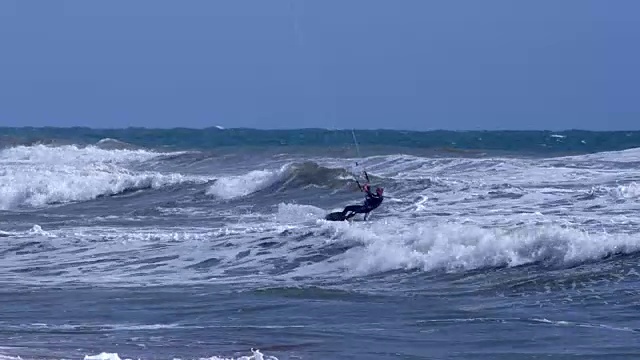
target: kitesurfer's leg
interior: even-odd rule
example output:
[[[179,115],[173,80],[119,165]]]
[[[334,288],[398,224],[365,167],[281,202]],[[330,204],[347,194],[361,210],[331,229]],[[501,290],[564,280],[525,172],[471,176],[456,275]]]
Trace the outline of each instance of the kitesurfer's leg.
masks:
[[[361,205],[350,205],[352,206],[347,206],[343,211],[342,213],[345,218],[345,219],[349,219],[356,215],[356,214],[363,213],[367,214],[370,210],[367,206]],[[345,214],[350,213],[347,215]]]
[[[361,212],[362,205],[351,205],[346,207],[345,208],[342,212],[342,215],[346,215],[349,212],[357,213]]]

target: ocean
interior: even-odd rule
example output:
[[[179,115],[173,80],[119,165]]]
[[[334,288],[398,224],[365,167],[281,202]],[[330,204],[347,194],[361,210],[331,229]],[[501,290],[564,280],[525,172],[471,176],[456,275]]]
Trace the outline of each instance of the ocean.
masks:
[[[428,131],[355,130],[359,148],[355,147],[351,130],[160,129],[0,128],[0,360],[53,359],[115,360],[123,359],[635,359],[640,358],[640,172],[640,132],[536,131]],[[366,170],[373,186],[385,187],[385,201],[366,221],[325,222],[324,215],[364,200],[354,180]]]

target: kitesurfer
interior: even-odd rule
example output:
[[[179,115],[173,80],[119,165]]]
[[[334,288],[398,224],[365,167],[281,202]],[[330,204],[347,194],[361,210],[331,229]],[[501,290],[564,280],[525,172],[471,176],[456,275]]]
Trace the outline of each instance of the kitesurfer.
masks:
[[[380,206],[383,200],[383,195],[384,189],[381,187],[376,188],[376,193],[371,192],[369,183],[359,188],[365,192],[365,200],[363,205],[349,205],[341,212],[345,219],[349,219],[359,213],[364,213],[364,220],[366,221],[368,216],[370,212]]]

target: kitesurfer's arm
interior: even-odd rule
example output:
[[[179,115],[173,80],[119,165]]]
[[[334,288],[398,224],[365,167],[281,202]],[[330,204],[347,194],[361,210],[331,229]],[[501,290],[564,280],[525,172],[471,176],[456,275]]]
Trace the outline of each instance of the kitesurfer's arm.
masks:
[[[366,171],[363,171],[364,174],[366,179],[366,183],[363,185],[360,184],[357,178],[354,177],[355,180],[360,190],[360,191],[364,191],[370,193],[369,188],[369,181],[370,183],[369,177]]]

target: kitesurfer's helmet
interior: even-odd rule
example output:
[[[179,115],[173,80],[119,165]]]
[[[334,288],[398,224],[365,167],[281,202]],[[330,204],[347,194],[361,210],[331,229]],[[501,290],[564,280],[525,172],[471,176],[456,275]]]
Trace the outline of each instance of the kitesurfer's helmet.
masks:
[[[381,196],[383,194],[384,190],[382,187],[378,187],[376,190],[377,195]]]

